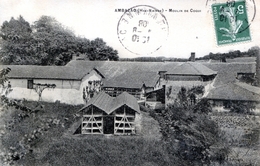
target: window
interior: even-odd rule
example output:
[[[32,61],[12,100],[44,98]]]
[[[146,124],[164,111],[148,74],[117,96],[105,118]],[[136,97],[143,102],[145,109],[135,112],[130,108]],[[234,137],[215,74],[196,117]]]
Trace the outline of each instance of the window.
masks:
[[[33,89],[33,80],[31,79],[27,81],[27,88],[29,89]]]
[[[232,103],[230,102],[232,101],[225,101],[223,102],[224,108],[231,108]]]

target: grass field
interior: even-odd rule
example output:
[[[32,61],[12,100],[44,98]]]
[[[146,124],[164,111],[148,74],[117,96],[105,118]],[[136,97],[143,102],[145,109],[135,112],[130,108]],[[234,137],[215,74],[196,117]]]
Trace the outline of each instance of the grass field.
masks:
[[[158,122],[151,118],[147,112],[142,112],[142,129],[140,134],[135,136],[91,135],[73,135],[72,126],[80,120],[76,113],[82,106],[74,106],[58,103],[40,103],[44,107],[36,113],[28,114],[30,117],[19,118],[19,115],[23,113],[21,110],[10,107],[7,109],[2,109],[1,118],[1,133],[2,131],[0,148],[3,149],[1,155],[1,165],[7,164],[24,165],[28,166],[33,165],[148,165],[166,165],[171,162],[164,150],[160,138],[161,137]],[[36,102],[26,102],[28,101],[22,103],[30,108],[40,107]]]

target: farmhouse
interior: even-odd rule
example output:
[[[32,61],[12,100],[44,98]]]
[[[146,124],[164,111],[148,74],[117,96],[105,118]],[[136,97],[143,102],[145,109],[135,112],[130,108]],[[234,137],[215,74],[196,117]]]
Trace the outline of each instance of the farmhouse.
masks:
[[[234,76],[239,79],[242,77],[252,77],[255,75],[256,71],[256,62],[235,62],[231,63],[204,63],[202,64],[213,70],[218,71],[218,75],[220,74],[228,76],[232,73],[232,75],[236,75]],[[225,81],[225,79],[221,80],[224,81]],[[232,77],[233,79],[233,76]]]
[[[106,134],[125,135],[134,134],[138,131],[138,127],[140,124],[140,111],[139,106],[135,97],[131,95],[126,92],[121,93],[118,97],[112,97],[105,93],[106,92],[101,92],[90,100],[85,107],[78,111],[82,112],[81,134]]]
[[[214,79],[217,74],[217,72],[212,70],[200,63],[192,62],[188,62],[179,65],[174,68],[169,68],[165,74],[165,79],[171,81],[201,81],[205,82],[206,81],[210,81]]]
[[[42,93],[42,101],[54,102],[58,100],[61,102],[72,104],[84,104],[83,95],[83,90],[89,89],[93,85],[92,82],[95,82],[96,84],[95,88],[98,90],[100,86],[96,83],[101,83],[104,77],[96,68],[89,67],[82,70],[78,70],[77,68],[73,68],[64,66],[44,66],[22,65],[10,65],[6,66],[1,66],[1,68],[11,67],[11,71],[8,75],[10,83],[12,87],[12,91],[8,96],[9,98],[34,100],[38,100],[39,97],[36,91],[36,87],[40,84],[45,85],[43,84],[55,85],[55,89],[49,88],[45,89]]]
[[[163,71],[167,69],[166,68],[175,66],[179,63],[169,63],[171,64],[160,62],[153,62],[149,63],[139,62],[126,62],[104,61],[95,62],[87,61],[71,61],[66,65],[72,67],[83,68],[86,66],[90,66],[94,65],[99,67],[97,68],[103,73],[105,78],[103,84],[102,89],[111,96],[117,96],[125,91],[134,96],[139,100],[143,98],[145,93],[155,90],[163,88],[162,80],[160,76],[159,71]]]
[[[35,87],[39,84],[48,84],[55,85],[54,89],[47,88],[43,91],[42,96],[43,101],[55,102],[57,100],[71,104],[83,104],[84,102],[83,98],[86,96],[83,91],[87,92],[92,85],[91,82],[95,83],[94,85],[98,84],[96,88],[100,91],[101,85],[103,91],[114,97],[117,96],[123,92],[127,92],[135,97],[139,100],[143,99],[144,95],[148,92],[159,89],[162,89],[163,85],[159,72],[165,70],[169,65],[172,67],[179,63],[166,64],[162,62],[147,63],[137,62],[87,61],[74,60],[64,66],[44,66],[22,65],[15,65],[1,66],[1,68],[10,67],[11,69],[9,76],[13,91],[7,96],[11,98],[34,100],[38,100],[39,96],[35,91]]]
[[[65,66],[43,66],[21,65],[16,65],[0,66],[2,68],[10,67],[11,71],[9,75],[12,90],[8,95],[10,98],[34,100],[38,100],[39,96],[35,90],[38,84],[46,84],[55,85],[55,88],[47,88],[42,92],[41,99],[44,101],[53,102],[57,101],[70,104],[83,104],[91,97],[100,91],[104,91],[112,97],[116,97],[124,92],[127,92],[132,95],[140,102],[146,101],[148,105],[155,108],[155,104],[163,104],[168,102],[162,96],[169,92],[167,90],[171,88],[171,93],[170,97],[174,98],[182,86],[189,88],[196,86],[206,86],[207,91],[213,89],[206,85],[211,85],[215,88],[219,86],[233,82],[238,78],[245,75],[251,76],[255,74],[256,66],[254,62],[222,63],[174,62],[127,62],[105,61],[91,61],[73,60]]]
[[[215,71],[207,67],[201,63],[193,62],[185,62],[187,63],[182,63],[173,68],[169,68],[164,77],[166,81],[166,92],[167,96],[166,105],[173,103],[175,100],[179,91],[180,91],[182,87],[185,87],[186,89],[190,89],[194,87],[201,86],[205,86],[209,84],[213,81],[217,74],[217,71]]]
[[[225,84],[211,88],[207,94],[205,94],[205,98],[208,99],[213,107],[213,110],[218,111],[229,111],[232,102],[233,103],[238,103],[238,102],[242,103],[246,103],[259,104],[260,102],[260,88],[249,85],[245,83],[237,82],[232,82]]]
[[[256,66],[260,65],[255,62],[240,62],[227,63],[204,63],[204,65],[214,70],[219,71],[212,83],[206,86],[207,91],[203,97],[207,98],[211,103],[213,107],[213,110],[220,111],[229,111],[230,109],[231,103],[235,103],[254,104],[258,109],[260,100],[260,88],[251,85],[249,84],[253,84],[256,72]]]

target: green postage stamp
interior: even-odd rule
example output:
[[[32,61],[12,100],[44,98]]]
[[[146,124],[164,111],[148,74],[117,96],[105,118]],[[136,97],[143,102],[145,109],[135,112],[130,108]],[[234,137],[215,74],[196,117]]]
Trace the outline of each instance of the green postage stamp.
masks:
[[[251,39],[249,27],[250,25],[248,19],[245,1],[229,1],[225,3],[214,4],[212,5],[213,21],[214,19],[215,28],[217,43],[219,45],[230,44],[239,42],[250,41]]]

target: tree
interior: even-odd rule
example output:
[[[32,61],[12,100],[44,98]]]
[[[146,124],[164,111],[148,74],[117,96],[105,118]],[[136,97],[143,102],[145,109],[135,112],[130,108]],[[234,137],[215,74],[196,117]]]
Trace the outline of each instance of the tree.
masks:
[[[8,67],[6,68],[5,68],[1,70],[0,71],[0,86],[1,84],[3,88],[4,87],[4,83],[8,81],[8,76],[7,75],[11,70],[12,69]]]
[[[255,47],[251,47],[250,50],[249,48],[247,53],[249,57],[253,57],[257,56],[257,54],[260,49],[260,47],[258,46],[253,46]]]
[[[90,46],[88,56],[89,60],[112,60],[117,61],[119,59],[117,50],[115,50],[111,47],[107,46],[105,42],[100,38],[96,38],[90,42]]]
[[[85,55],[85,60],[117,60],[119,59],[117,50],[115,50],[111,47],[107,45],[101,38],[97,38],[91,41],[89,39],[78,37],[76,37],[74,33],[60,23],[54,18],[49,16],[42,16],[36,21],[31,25],[20,16],[18,19],[11,18],[10,22],[5,21],[1,27],[1,31],[0,35],[2,40],[0,42],[2,49],[0,53],[0,62],[3,64],[16,64],[53,65],[65,65],[71,60],[73,56],[81,55]]]
[[[2,46],[0,57],[0,61],[4,64],[25,64],[27,60],[27,57],[30,57],[33,53],[33,49],[31,46],[33,42],[32,31],[32,30],[29,23],[28,22],[24,20],[22,16],[21,16],[17,19],[11,18],[9,22],[5,21],[1,27],[1,30],[0,35],[2,39],[2,43],[1,48]]]
[[[178,92],[177,97],[175,101],[176,105],[177,103],[178,105],[186,108],[188,106],[188,102],[187,93],[186,94],[187,91],[185,87],[181,87],[181,90]]]
[[[8,80],[8,76],[6,75],[12,70],[8,67],[6,68],[5,68],[1,70],[0,71],[0,85],[2,86],[2,90],[1,94],[3,94],[3,91],[5,95],[6,95],[12,91],[10,81],[9,82]],[[5,82],[7,82],[8,81],[8,84],[9,85],[5,86]]]
[[[47,16],[42,16],[39,20],[35,21],[33,25],[34,34],[33,34],[36,41],[34,45],[37,49],[36,53],[40,61],[41,65],[64,65],[71,60],[75,50],[76,50],[76,38],[72,31],[69,30],[60,24],[55,18]]]
[[[88,82],[88,86],[84,87],[83,90],[83,99],[86,103],[97,94],[101,91],[101,86],[102,88],[103,83],[102,81],[94,80],[95,81],[90,81]]]
[[[34,90],[36,91],[39,96],[38,102],[39,101],[41,100],[43,90],[47,88],[53,88],[53,89],[57,86],[54,84],[42,84],[39,83],[35,84]]]

